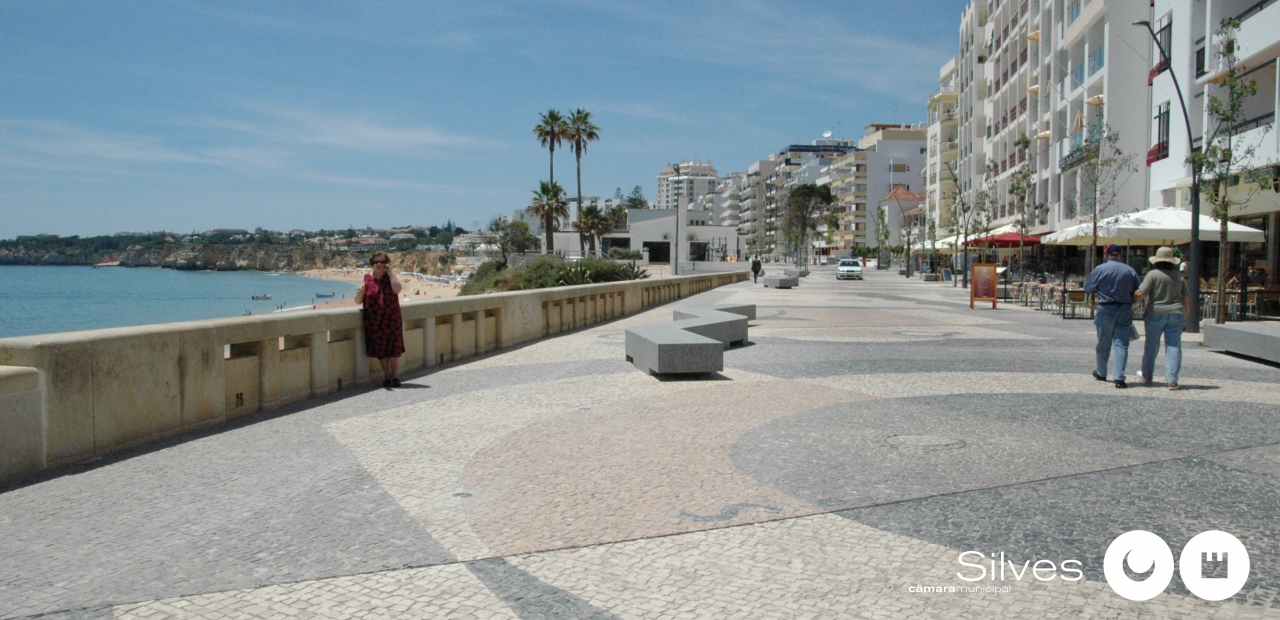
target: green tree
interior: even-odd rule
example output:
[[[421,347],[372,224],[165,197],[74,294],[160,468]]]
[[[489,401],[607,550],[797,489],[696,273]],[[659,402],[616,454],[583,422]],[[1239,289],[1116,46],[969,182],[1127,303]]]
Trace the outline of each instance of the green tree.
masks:
[[[576,159],[577,185],[577,202],[580,220],[583,207],[582,182],[581,177],[581,168],[582,156],[586,152],[588,144],[599,139],[599,127],[592,123],[590,111],[579,108],[574,110],[568,118],[565,139],[569,142]]]
[[[796,264],[801,265],[805,259],[804,251],[810,232],[816,230],[819,222],[824,220],[835,201],[829,185],[802,184],[793,188],[787,197],[782,225],[788,240],[792,243],[796,253]]]
[[[884,260],[884,252],[888,247],[890,232],[887,222],[887,208],[882,205],[877,211],[876,218],[877,229],[876,234],[877,242],[876,253],[878,261]]]
[[[568,122],[558,110],[550,109],[541,115],[539,124],[534,127],[533,131],[543,147],[548,148],[550,157],[549,182],[554,184],[554,150],[562,144],[567,137],[568,131]]]
[[[1248,203],[1262,189],[1269,188],[1274,181],[1268,170],[1250,169],[1249,164],[1255,157],[1264,137],[1271,129],[1271,123],[1262,124],[1255,140],[1245,140],[1241,134],[1254,129],[1246,114],[1246,103],[1257,94],[1257,83],[1241,75],[1236,38],[1240,23],[1235,18],[1226,18],[1214,35],[1214,42],[1221,69],[1206,106],[1209,120],[1202,151],[1191,155],[1187,161],[1200,169],[1205,180],[1201,187],[1212,209],[1212,216],[1219,221],[1219,257],[1215,322],[1220,324],[1226,321],[1226,293],[1229,267],[1228,236],[1228,219],[1234,209]]]
[[[615,228],[613,214],[600,209],[594,205],[590,208],[593,210],[587,217],[589,234],[592,236],[592,251],[595,252],[598,246],[603,252],[603,237],[607,234],[611,233]]]
[[[533,192],[534,198],[529,210],[535,217],[540,217],[544,222],[546,242],[544,250],[548,253],[554,253],[554,239],[553,235],[557,228],[557,221],[568,217],[567,205],[563,188],[556,183],[544,181],[540,183],[539,189]]]
[[[1031,140],[1025,135],[1015,141],[1015,148],[1026,154],[1024,161],[1015,168],[1008,179],[1007,192],[1009,203],[1016,218],[1013,224],[1015,231],[1020,235],[1018,259],[1019,279],[1023,279],[1024,263],[1025,238],[1029,233],[1031,228],[1037,224],[1042,206],[1034,201],[1036,186],[1034,160],[1037,155],[1028,152],[1031,146]]]
[[[1107,124],[1105,118],[1105,108],[1100,107],[1094,121],[1089,125],[1083,142],[1072,149],[1064,159],[1062,166],[1063,172],[1077,167],[1082,181],[1082,192],[1079,206],[1090,221],[1093,235],[1087,268],[1092,269],[1097,254],[1098,240],[1097,230],[1099,219],[1116,206],[1121,189],[1131,176],[1139,171],[1133,156],[1120,149],[1120,135]]]
[[[648,201],[644,196],[643,191],[640,185],[636,185],[626,199],[625,204],[628,209],[645,209],[648,205]]]
[[[531,234],[527,223],[518,221],[510,222],[500,217],[494,219],[490,222],[489,229],[494,236],[494,242],[501,255],[501,261],[503,265],[508,265],[510,254],[522,254],[538,246],[538,238]]]

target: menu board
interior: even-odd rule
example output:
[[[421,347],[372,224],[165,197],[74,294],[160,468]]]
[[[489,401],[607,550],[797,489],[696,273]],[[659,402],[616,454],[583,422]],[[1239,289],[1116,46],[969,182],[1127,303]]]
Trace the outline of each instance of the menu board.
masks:
[[[991,301],[993,309],[997,307],[998,286],[997,273],[997,265],[993,263],[972,264],[971,285],[971,309],[975,307],[975,302],[982,302]]]

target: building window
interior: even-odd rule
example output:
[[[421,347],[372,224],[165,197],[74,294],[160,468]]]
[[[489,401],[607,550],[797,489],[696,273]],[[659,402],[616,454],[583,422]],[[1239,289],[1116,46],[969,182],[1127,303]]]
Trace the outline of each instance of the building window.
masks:
[[[1205,66],[1206,62],[1206,48],[1202,47],[1196,51],[1195,62],[1196,74],[1197,78],[1203,76],[1206,72]]]
[[[1156,122],[1156,142],[1148,152],[1147,157],[1147,165],[1149,166],[1158,161],[1167,158],[1169,154],[1169,126],[1170,102],[1165,102],[1157,107],[1156,114],[1154,118]]]
[[[1157,63],[1151,71],[1149,75],[1149,85],[1152,83],[1155,77],[1169,68],[1169,64],[1166,55],[1171,53],[1171,20],[1165,19],[1163,25],[1156,32],[1156,39],[1158,43],[1156,54]]]

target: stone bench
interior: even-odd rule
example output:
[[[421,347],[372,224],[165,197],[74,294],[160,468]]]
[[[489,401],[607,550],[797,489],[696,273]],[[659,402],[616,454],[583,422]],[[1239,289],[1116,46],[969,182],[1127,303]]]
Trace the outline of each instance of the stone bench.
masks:
[[[796,276],[791,276],[766,276],[762,278],[764,287],[769,287],[782,289],[795,287],[799,285],[799,278]]]
[[[675,310],[673,314],[674,322],[628,328],[625,333],[626,359],[638,368],[651,374],[707,374],[723,370],[723,351],[735,344],[745,344],[748,333],[748,321],[755,318],[755,305],[740,306],[721,306],[710,309]]]
[[[809,275],[809,271],[806,269],[786,268],[783,270],[784,276],[797,277],[806,277]]]
[[[1229,324],[1207,324],[1202,328],[1205,346],[1237,354],[1280,363],[1280,325],[1264,323],[1231,323]]]

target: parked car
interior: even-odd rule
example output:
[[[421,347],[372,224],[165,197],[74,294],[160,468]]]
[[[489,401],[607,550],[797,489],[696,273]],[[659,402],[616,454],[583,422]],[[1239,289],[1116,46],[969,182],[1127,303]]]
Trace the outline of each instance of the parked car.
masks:
[[[842,259],[837,266],[837,280],[850,279],[863,280],[863,271],[857,259]]]

